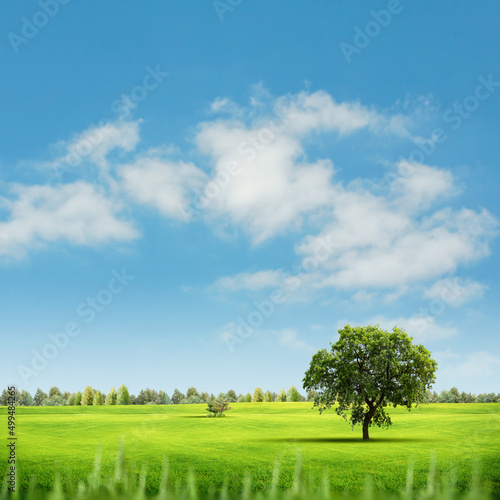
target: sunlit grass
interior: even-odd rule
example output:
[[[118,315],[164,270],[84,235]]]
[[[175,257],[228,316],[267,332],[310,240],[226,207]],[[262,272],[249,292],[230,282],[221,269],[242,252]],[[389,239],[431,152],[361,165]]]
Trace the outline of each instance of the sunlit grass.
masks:
[[[360,496],[367,487],[367,477],[374,493],[402,495],[411,483],[409,491],[432,496],[471,490],[473,477],[484,490],[500,492],[500,404],[430,405],[420,407],[410,413],[402,409],[392,410],[394,426],[389,430],[371,429],[372,442],[362,442],[360,428],[353,429],[331,411],[320,416],[310,403],[243,403],[233,405],[227,416],[219,419],[207,418],[204,405],[133,406],[127,407],[53,407],[17,408],[18,458],[18,484],[21,490],[34,490],[79,492],[87,499],[98,492],[118,495],[127,492],[154,494],[179,491],[206,495],[213,492],[241,493],[245,488],[270,495],[274,491],[298,492],[307,489],[306,498],[329,491],[339,493],[347,490]],[[0,470],[6,462],[6,447],[0,454]],[[116,454],[121,441],[125,452]]]

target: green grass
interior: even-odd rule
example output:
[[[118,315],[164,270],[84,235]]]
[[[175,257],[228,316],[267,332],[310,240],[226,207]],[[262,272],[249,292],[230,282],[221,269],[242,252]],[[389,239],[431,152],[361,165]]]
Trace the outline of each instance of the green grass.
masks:
[[[438,483],[462,491],[469,490],[474,468],[479,466],[479,484],[500,494],[500,404],[445,404],[421,406],[411,412],[398,408],[391,411],[393,426],[388,430],[372,428],[370,442],[362,442],[360,427],[353,429],[332,411],[319,415],[310,403],[235,403],[225,418],[206,418],[205,405],[135,406],[119,407],[18,407],[16,418],[17,429],[18,483],[23,491],[34,487],[45,490],[53,489],[56,473],[60,474],[62,488],[69,491],[79,482],[86,483],[93,470],[97,449],[101,458],[98,476],[104,479],[114,477],[119,443],[123,440],[126,468],[145,472],[145,490],[152,493],[160,490],[164,458],[169,457],[169,487],[185,485],[191,470],[201,493],[226,487],[230,491],[242,491],[245,476],[249,477],[253,490],[268,490],[273,483],[273,470],[279,461],[280,472],[274,483],[279,490],[292,488],[296,479],[297,456],[301,457],[301,474],[305,487],[314,490],[320,486],[325,476],[333,491],[362,491],[369,475],[376,491],[400,493],[405,487],[409,463],[413,466],[413,487],[418,490],[426,489],[431,462],[435,459],[435,476]],[[6,468],[7,447],[1,446],[0,471]],[[1,408],[3,426],[7,429],[6,408]]]

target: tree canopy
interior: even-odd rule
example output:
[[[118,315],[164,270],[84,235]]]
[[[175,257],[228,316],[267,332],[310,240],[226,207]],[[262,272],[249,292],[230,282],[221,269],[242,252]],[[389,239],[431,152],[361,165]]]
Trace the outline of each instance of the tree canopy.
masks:
[[[117,393],[114,387],[112,387],[105,400],[105,404],[108,405],[116,405],[117,403]]]
[[[285,388],[282,388],[279,393],[277,397],[277,401],[282,402],[286,402],[287,398],[287,395],[284,389]]]
[[[129,405],[130,403],[130,397],[128,389],[123,383],[119,388],[117,392],[116,404],[119,405]]]
[[[337,414],[350,421],[353,426],[359,424],[363,424],[363,439],[369,439],[369,426],[374,425],[381,426],[391,426],[391,420],[385,409],[388,404],[405,406],[410,410],[413,404],[424,402],[426,392],[435,380],[437,362],[432,359],[429,351],[422,345],[415,345],[405,331],[395,326],[392,332],[383,331],[379,326],[353,327],[347,325],[339,332],[340,338],[335,344],[331,343],[331,350],[322,349],[314,355],[303,380],[303,387],[307,390],[316,390],[318,395],[313,405],[321,412],[337,403],[335,410]]]
[[[257,387],[254,391],[253,395],[251,399],[252,402],[263,402],[264,400],[264,394],[261,388],[259,387]]]
[[[286,396],[286,401],[289,402],[298,402],[299,400],[299,395],[298,391],[295,386],[292,385],[288,390]]]
[[[81,403],[83,405],[93,405],[94,394],[93,390],[91,386],[86,386],[86,387],[82,396]]]

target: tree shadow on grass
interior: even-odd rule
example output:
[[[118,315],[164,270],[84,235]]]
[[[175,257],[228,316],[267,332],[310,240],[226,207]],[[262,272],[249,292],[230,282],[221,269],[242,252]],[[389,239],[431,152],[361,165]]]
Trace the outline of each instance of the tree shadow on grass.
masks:
[[[361,438],[339,438],[331,437],[325,438],[318,437],[314,438],[274,438],[264,439],[260,441],[280,443],[278,442],[289,443],[366,443],[419,443],[436,442],[436,439],[422,438],[414,438],[410,437],[406,438],[400,438],[382,437],[372,438],[368,441],[365,441]]]

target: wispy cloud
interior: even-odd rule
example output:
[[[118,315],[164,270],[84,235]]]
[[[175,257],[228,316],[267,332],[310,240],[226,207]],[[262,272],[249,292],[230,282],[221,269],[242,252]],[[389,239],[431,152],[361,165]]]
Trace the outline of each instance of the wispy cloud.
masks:
[[[306,351],[312,351],[315,349],[305,341],[300,339],[297,332],[292,329],[286,329],[276,332],[272,332],[277,336],[279,345],[293,350]]]
[[[215,288],[223,290],[232,291],[244,290],[255,291],[269,288],[280,287],[283,283],[286,277],[283,271],[279,270],[264,270],[253,273],[241,273],[233,276],[229,276],[221,278],[214,284]]]
[[[133,151],[140,142],[139,128],[140,120],[136,121],[111,121],[91,127],[84,131],[75,135],[69,140],[61,140],[53,146],[53,150],[63,152],[52,160],[44,163],[43,166],[54,171],[60,177],[69,172],[75,173],[75,169],[85,161],[104,169],[108,167],[108,156],[113,150],[118,149],[127,152]]]
[[[424,295],[425,298],[441,300],[453,307],[457,307],[462,305],[467,302],[481,298],[483,296],[486,286],[480,283],[469,280],[465,280],[458,278],[447,278],[436,282],[429,288],[425,290]]]
[[[415,315],[407,317],[390,317],[382,315],[378,315],[367,319],[363,324],[378,325],[384,329],[390,331],[396,326],[403,329],[418,342],[439,341],[452,338],[457,336],[460,332],[454,327],[449,327],[438,324],[435,317],[423,315]]]

